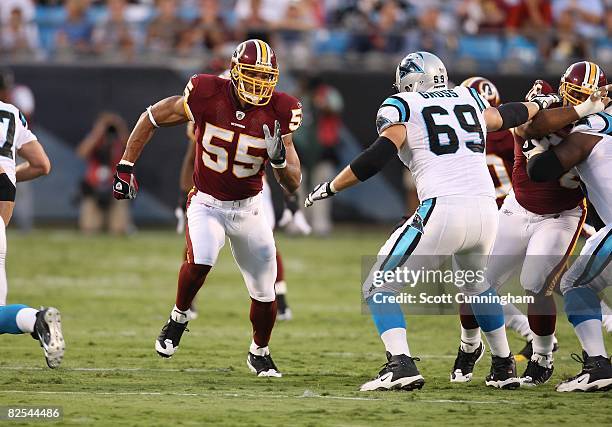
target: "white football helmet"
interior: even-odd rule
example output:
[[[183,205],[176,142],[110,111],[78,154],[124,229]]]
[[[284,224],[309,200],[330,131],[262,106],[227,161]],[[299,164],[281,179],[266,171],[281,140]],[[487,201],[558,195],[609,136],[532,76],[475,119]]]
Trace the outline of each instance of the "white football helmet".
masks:
[[[448,81],[447,70],[443,63],[436,55],[423,51],[408,54],[403,58],[396,70],[396,78],[395,87],[400,92],[423,92],[433,90],[442,90],[448,88]]]

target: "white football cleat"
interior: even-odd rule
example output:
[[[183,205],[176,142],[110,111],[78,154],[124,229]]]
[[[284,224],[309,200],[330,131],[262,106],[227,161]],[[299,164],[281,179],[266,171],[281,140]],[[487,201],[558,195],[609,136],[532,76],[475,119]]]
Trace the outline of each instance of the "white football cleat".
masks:
[[[59,310],[53,307],[43,308],[37,312],[34,330],[31,335],[40,342],[40,344],[43,349],[46,361],[48,367],[54,369],[60,365],[64,355],[65,345],[61,325],[61,316]]]
[[[574,360],[583,364],[582,371],[577,375],[562,382],[556,386],[556,391],[561,392],[573,392],[580,391],[584,392],[605,391],[612,390],[612,366],[609,358],[602,356],[589,357],[583,350],[583,356],[582,360],[577,354],[571,354]]]

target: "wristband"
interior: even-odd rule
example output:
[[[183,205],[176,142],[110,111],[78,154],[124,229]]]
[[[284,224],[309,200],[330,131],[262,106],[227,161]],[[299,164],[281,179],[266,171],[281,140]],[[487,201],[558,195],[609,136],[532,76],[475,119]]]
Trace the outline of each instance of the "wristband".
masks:
[[[159,126],[156,122],[153,116],[152,111],[152,106],[148,106],[146,110],[149,119],[152,124],[155,128],[159,128]]]

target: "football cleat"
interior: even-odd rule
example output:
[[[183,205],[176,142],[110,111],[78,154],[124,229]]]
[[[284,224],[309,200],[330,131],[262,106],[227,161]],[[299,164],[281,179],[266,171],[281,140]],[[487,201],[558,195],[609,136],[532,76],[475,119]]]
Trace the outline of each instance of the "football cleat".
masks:
[[[420,362],[420,359],[411,357],[404,354],[392,356],[389,352],[386,352],[387,362],[379,373],[376,378],[364,384],[360,387],[360,391],[376,391],[399,390],[409,391],[422,388],[425,382],[423,376],[421,376],[414,362],[415,360]]]
[[[249,352],[247,356],[247,365],[250,371],[254,373],[259,377],[282,377],[282,372],[281,374],[272,359],[270,354],[259,356]]]
[[[520,379],[521,381],[521,386],[535,386],[546,383],[551,377],[554,370],[552,354],[548,355],[543,355],[535,353],[529,361],[526,369]]]
[[[277,320],[284,321],[292,319],[292,314],[291,310],[288,305],[285,294],[276,294],[277,308]]]
[[[520,380],[517,376],[516,371],[516,367],[513,355],[511,354],[505,358],[492,355],[492,361],[490,373],[486,378],[485,383],[488,386],[504,389],[517,389],[520,385]]]
[[[484,356],[485,350],[484,344],[481,342],[478,348],[473,352],[469,353],[464,351],[459,347],[453,370],[450,375],[450,382],[458,382],[462,383],[471,381],[475,364],[479,362],[482,358]]]
[[[181,337],[184,331],[187,330],[187,326],[188,322],[183,323],[175,322],[171,317],[163,327],[155,343],[155,348],[157,352],[161,357],[168,358],[172,357],[178,349]]]
[[[287,307],[283,310],[285,311],[281,311],[279,310],[277,314],[277,320],[282,321],[288,321],[293,319],[291,308]]]
[[[43,308],[37,312],[34,326],[34,330],[31,334],[33,338],[38,340],[43,350],[48,367],[54,369],[60,365],[64,355],[65,348],[65,344],[62,332],[61,323],[61,316],[59,310],[53,307]]]
[[[589,357],[587,353],[583,351],[583,359],[575,353],[571,355],[574,360],[583,364],[582,371],[577,375],[562,382],[556,386],[556,391],[561,392],[583,391],[584,392],[605,391],[612,390],[612,366],[609,358],[602,356]]]
[[[513,356],[517,362],[529,361],[533,355],[533,345],[532,340],[526,342],[525,346],[520,351],[517,355]],[[556,337],[554,339],[553,349],[552,352],[557,352],[559,347]]]

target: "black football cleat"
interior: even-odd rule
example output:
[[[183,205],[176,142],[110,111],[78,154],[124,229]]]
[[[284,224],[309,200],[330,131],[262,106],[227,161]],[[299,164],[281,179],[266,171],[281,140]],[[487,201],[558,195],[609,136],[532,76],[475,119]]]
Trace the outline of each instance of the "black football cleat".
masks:
[[[411,357],[404,354],[392,356],[389,352],[386,352],[387,362],[379,373],[376,378],[364,384],[360,387],[360,391],[377,391],[400,390],[409,391],[422,388],[425,382],[423,377],[419,372],[414,362],[421,359]]]
[[[529,361],[526,369],[520,379],[521,381],[521,386],[537,386],[546,383],[552,376],[554,369],[552,355],[542,355],[535,353]]]
[[[277,306],[277,320],[282,321],[287,321],[292,319],[292,312],[290,308],[287,303],[286,296],[283,294],[279,294],[276,296]]]
[[[515,389],[520,387],[520,380],[517,376],[516,371],[515,359],[511,353],[509,356],[504,358],[492,355],[492,361],[490,373],[486,378],[485,383],[488,386],[504,389]]]
[[[157,352],[161,357],[168,358],[172,357],[178,349],[181,337],[184,331],[188,331],[187,326],[188,322],[183,323],[175,322],[171,317],[163,327],[155,343],[155,348]]]
[[[44,353],[48,367],[54,369],[60,365],[64,355],[65,345],[61,325],[61,316],[59,310],[53,307],[43,308],[37,312],[34,326],[34,330],[31,334],[33,338],[39,341]]]
[[[582,371],[577,375],[562,382],[556,386],[556,391],[561,392],[573,392],[580,391],[584,392],[605,391],[612,390],[612,368],[610,359],[603,356],[598,356],[590,357],[583,350],[583,359],[576,354],[572,354],[572,358],[576,361],[583,364]]]
[[[464,352],[459,346],[457,357],[456,357],[453,369],[450,375],[450,382],[467,382],[471,381],[475,364],[481,360],[485,352],[484,344],[481,342],[479,347],[472,353]]]
[[[247,365],[250,371],[254,373],[259,377],[282,377],[282,373],[280,373],[274,362],[269,354],[263,356],[259,356],[249,352],[247,356]]]

